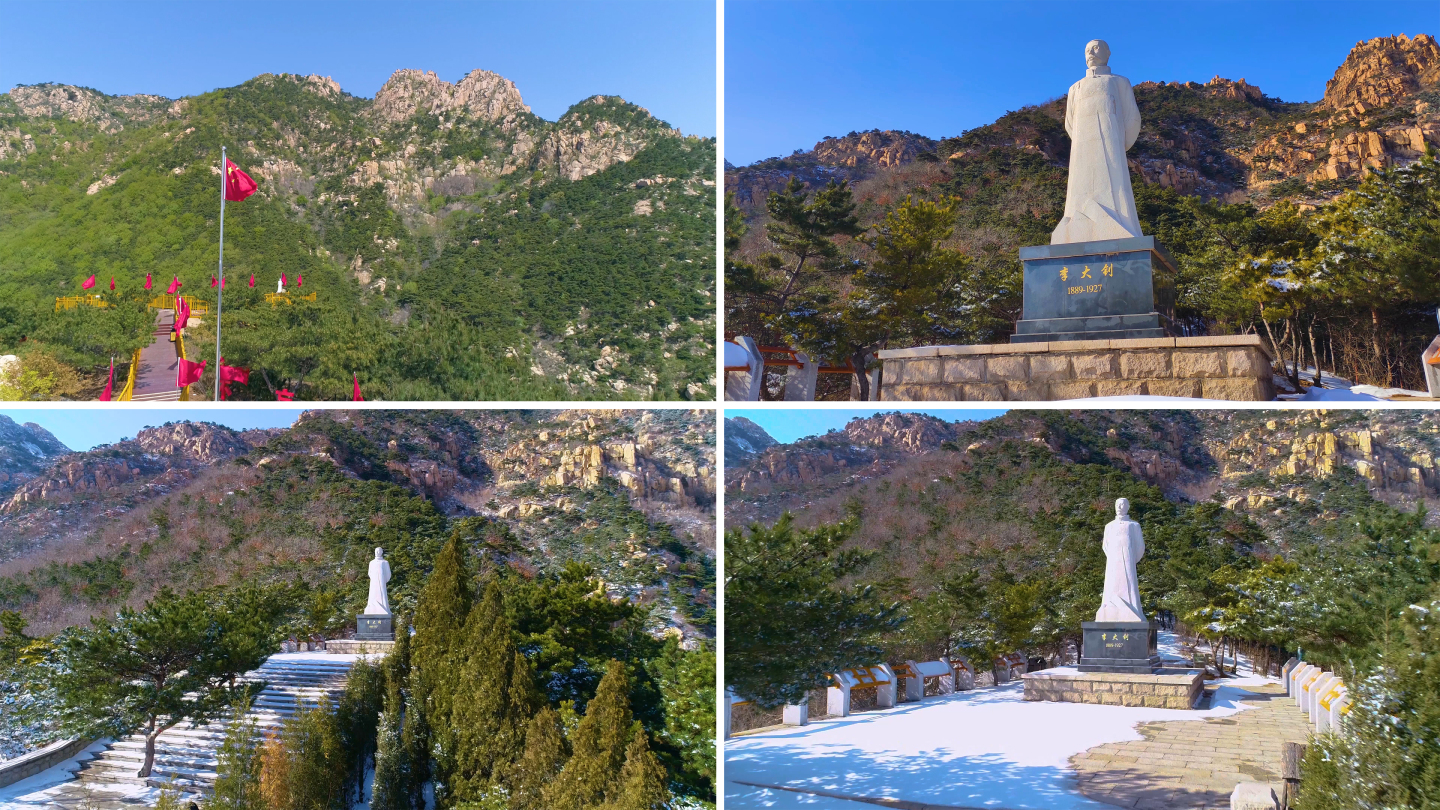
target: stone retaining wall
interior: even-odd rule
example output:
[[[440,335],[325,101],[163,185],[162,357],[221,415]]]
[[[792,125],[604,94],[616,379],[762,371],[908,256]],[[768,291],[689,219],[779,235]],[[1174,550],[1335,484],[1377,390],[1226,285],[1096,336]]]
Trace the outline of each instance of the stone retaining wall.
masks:
[[[396,643],[393,641],[362,640],[343,639],[339,640],[328,640],[325,644],[325,651],[332,654],[388,654]]]
[[[883,362],[883,379],[879,399],[888,401],[1038,401],[1126,395],[1150,395],[1267,402],[1275,398],[1271,357],[1257,335],[1081,341],[1009,344],[937,346],[882,351],[877,354]]]
[[[1024,675],[1024,700],[1085,703],[1157,708],[1188,709],[1194,708],[1204,690],[1204,672],[1196,671],[1188,674],[1158,675],[1107,673],[1082,673],[1071,670],[1058,671],[1044,670]]]
[[[0,787],[7,786],[40,773],[71,758],[86,748],[91,741],[78,738],[58,741],[40,749],[0,763]]]

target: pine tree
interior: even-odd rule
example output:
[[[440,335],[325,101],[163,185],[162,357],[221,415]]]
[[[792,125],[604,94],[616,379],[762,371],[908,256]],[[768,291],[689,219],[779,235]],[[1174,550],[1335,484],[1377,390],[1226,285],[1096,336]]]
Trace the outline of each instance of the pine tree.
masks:
[[[411,685],[405,692],[405,703],[401,741],[403,756],[409,769],[405,776],[405,795],[413,808],[424,808],[423,793],[426,784],[430,782],[432,776],[429,719],[424,704],[418,696],[417,683],[419,672],[412,668],[409,681]]]
[[[538,700],[528,664],[515,648],[509,623],[504,614],[500,584],[492,580],[467,620],[464,646],[455,661],[459,666],[450,725],[454,730],[454,771],[444,780],[451,797],[458,801],[476,801],[490,787],[500,782],[507,770],[523,753],[526,726]]]
[[[649,747],[647,734],[637,721],[632,730],[632,739],[626,751],[625,762],[618,779],[606,793],[606,800],[601,810],[665,810],[670,797],[667,787],[667,773]]]
[[[546,804],[556,810],[586,810],[600,804],[622,769],[631,732],[632,714],[630,706],[628,677],[623,663],[613,659],[572,738],[573,754],[545,796]]]
[[[560,718],[557,711],[545,705],[531,720],[526,730],[524,752],[510,776],[511,810],[547,810],[547,806],[542,799],[545,789],[561,771],[569,755]]]
[[[217,775],[212,800],[206,805],[213,810],[267,810],[260,791],[261,752],[255,741],[256,723],[250,712],[252,702],[247,695],[232,707],[231,715],[234,719],[217,754]]]
[[[289,756],[288,788],[292,807],[296,810],[322,810],[341,803],[347,791],[348,763],[340,728],[327,698],[321,697],[316,707],[307,707],[297,699],[297,713],[285,723],[283,732],[284,748]]]
[[[452,699],[456,677],[454,653],[463,640],[463,631],[473,603],[469,574],[457,531],[452,534],[439,554],[417,602],[415,617],[415,634],[410,643],[410,660],[415,701],[421,705],[427,725],[416,730],[425,732],[424,741],[430,751],[426,758],[434,761],[434,768],[426,768],[436,781],[437,798],[445,793],[448,780],[454,771],[455,733],[450,723]]]
[[[384,711],[381,716],[377,736],[376,761],[373,788],[370,804],[371,810],[412,810],[413,806],[409,794],[407,753],[403,744],[401,731],[403,702],[402,691],[396,678],[388,677]]]

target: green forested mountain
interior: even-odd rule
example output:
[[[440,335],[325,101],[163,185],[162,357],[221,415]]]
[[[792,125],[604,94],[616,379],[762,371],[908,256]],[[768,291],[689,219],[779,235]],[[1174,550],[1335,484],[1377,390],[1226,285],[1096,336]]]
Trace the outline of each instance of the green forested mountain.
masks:
[[[1158,239],[1179,262],[1177,324],[1187,335],[1258,333],[1278,359],[1324,369],[1357,382],[1424,390],[1418,355],[1433,338],[1440,292],[1440,169],[1424,156],[1440,145],[1440,49],[1432,35],[1400,36],[1358,43],[1317,102],[1290,102],[1268,96],[1243,79],[1183,83],[1132,75],[1143,128],[1127,155],[1143,232]],[[754,335],[762,344],[795,346],[840,364],[854,351],[922,345],[1008,342],[1022,305],[1019,246],[1044,245],[1063,214],[1069,154],[1063,85],[1051,100],[1017,100],[1017,109],[987,125],[947,137],[878,130],[825,138],[810,149],[725,171],[733,215],[727,216],[726,333]],[[923,202],[941,203],[945,221],[915,231],[910,252],[925,258],[907,271],[923,281],[924,297],[905,289],[867,231]],[[829,397],[847,398],[849,387],[841,375],[824,375]],[[884,314],[877,303],[907,297],[900,313]],[[1295,389],[1311,381],[1290,375]],[[843,185],[825,196],[828,183]]]
[[[682,134],[619,97],[594,96],[551,123],[531,114],[512,82],[480,70],[451,85],[428,73],[404,69],[393,76],[372,100],[350,96],[327,78],[267,74],[235,87],[174,101],[148,96],[115,97],[85,88],[54,85],[19,87],[0,97],[0,351],[20,354],[59,378],[50,395],[93,396],[112,353],[122,360],[149,339],[146,274],[160,293],[178,275],[184,292],[213,303],[185,340],[188,355],[213,360],[220,147],[259,183],[258,194],[225,207],[225,362],[251,368],[250,384],[234,387],[238,399],[270,399],[285,386],[304,399],[346,398],[355,373],[367,398],[452,400],[581,398],[676,399],[710,396],[713,373],[715,142]],[[111,306],[56,312],[55,298],[79,294],[81,282],[93,274]],[[284,273],[293,304],[266,303]]]

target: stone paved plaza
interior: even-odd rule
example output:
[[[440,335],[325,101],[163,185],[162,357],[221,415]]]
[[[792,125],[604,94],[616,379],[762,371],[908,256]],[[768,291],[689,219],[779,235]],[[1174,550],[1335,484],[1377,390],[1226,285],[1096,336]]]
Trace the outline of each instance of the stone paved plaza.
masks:
[[[1229,809],[1229,795],[1237,783],[1246,781],[1267,782],[1280,795],[1282,742],[1305,742],[1310,728],[1304,715],[1278,684],[1247,686],[1248,691],[1262,695],[1241,700],[1252,707],[1231,716],[1193,721],[1140,723],[1136,730],[1145,738],[1140,741],[1109,743],[1092,748],[1070,759],[1077,773],[1080,789],[1087,797],[1113,805],[1140,810],[1168,810],[1172,808]]]

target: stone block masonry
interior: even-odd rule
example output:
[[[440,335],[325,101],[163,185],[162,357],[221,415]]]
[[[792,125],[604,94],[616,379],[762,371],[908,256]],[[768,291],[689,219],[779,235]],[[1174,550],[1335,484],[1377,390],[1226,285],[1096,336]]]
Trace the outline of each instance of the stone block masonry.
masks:
[[[1024,700],[1029,701],[1052,701],[1156,708],[1185,709],[1194,708],[1204,690],[1204,677],[1201,671],[1178,674],[1081,673],[1070,668],[1024,673]]]
[[[1275,398],[1271,357],[1258,335],[937,346],[882,351],[877,354],[884,367],[879,399],[885,401],[1039,401],[1127,395],[1149,395],[1245,401],[1269,401]]]

